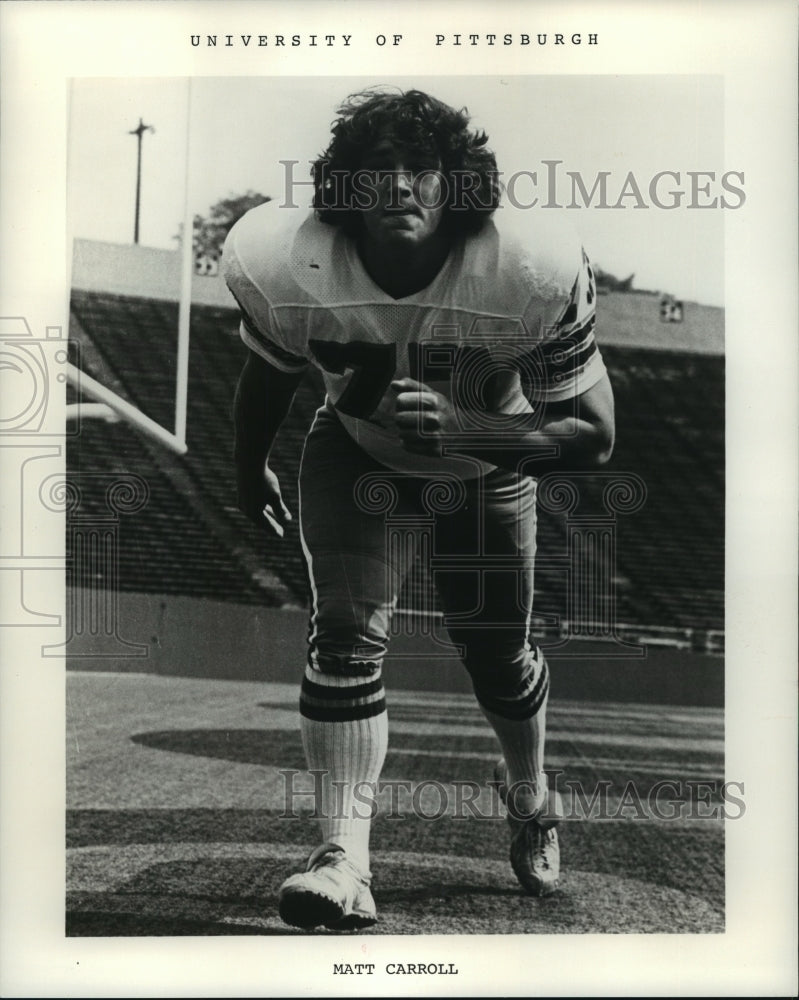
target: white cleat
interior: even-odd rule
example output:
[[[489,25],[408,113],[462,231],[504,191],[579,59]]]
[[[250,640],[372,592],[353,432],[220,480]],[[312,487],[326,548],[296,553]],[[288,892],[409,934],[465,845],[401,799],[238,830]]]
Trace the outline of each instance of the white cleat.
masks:
[[[559,793],[555,790],[548,790],[546,798],[541,808],[529,818],[518,818],[508,813],[507,822],[511,831],[510,859],[513,870],[518,880],[527,893],[536,896],[544,896],[553,893],[558,888],[560,871],[560,855],[558,838],[555,826],[563,816],[562,804]],[[501,800],[507,806],[507,770],[505,762],[502,758],[495,767],[495,775]]]
[[[376,907],[370,888],[371,874],[362,872],[347,856],[344,850],[336,844],[325,843],[315,850],[309,858],[306,871],[290,876],[282,885],[279,892],[279,912],[282,919],[290,925],[307,929],[322,926],[338,930],[358,929],[372,925],[377,921]]]

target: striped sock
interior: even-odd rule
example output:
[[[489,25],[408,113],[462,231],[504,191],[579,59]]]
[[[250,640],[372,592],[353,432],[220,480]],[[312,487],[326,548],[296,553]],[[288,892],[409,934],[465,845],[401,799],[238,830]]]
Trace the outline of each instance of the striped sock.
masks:
[[[388,742],[388,726],[383,685],[379,671],[368,678],[324,674],[307,666],[301,689],[300,706],[302,739],[309,770],[323,772],[316,776],[317,799],[316,808],[320,818],[323,841],[339,844],[365,873],[369,871],[370,803],[383,766]]]
[[[515,783],[522,783],[517,791],[516,806],[520,812],[529,815],[541,807],[545,800],[547,781],[544,771],[544,750],[546,726],[546,711],[549,689],[549,674],[546,660],[537,648],[529,655],[529,668],[517,690],[509,695],[487,695],[481,691],[477,692],[478,701],[485,716],[493,728],[501,746],[507,767],[507,784],[510,789]]]

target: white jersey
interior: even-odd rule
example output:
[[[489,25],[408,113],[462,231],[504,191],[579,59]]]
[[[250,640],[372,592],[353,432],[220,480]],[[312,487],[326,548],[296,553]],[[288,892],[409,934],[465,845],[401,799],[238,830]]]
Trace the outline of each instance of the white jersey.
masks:
[[[392,380],[409,376],[447,395],[464,414],[474,414],[473,430],[486,429],[485,415],[530,413],[537,402],[564,400],[583,393],[603,377],[605,369],[594,338],[595,283],[588,260],[575,238],[552,229],[541,213],[501,207],[479,232],[456,242],[438,274],[424,290],[396,300],[371,281],[352,239],[339,228],[320,222],[310,209],[285,209],[273,200],[248,212],[232,229],[224,246],[224,277],[242,312],[241,335],[247,346],[284,373],[299,372],[310,362],[322,370],[329,406],[334,407],[345,429],[374,459],[392,468],[424,475],[448,470],[470,478],[493,467],[482,462],[410,454],[404,449],[390,418]]]

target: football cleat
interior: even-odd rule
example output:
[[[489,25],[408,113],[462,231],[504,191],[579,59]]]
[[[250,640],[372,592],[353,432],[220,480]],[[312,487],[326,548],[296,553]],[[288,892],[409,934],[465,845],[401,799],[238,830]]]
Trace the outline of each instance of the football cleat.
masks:
[[[560,856],[558,836],[554,827],[563,816],[560,794],[555,790],[548,790],[546,798],[541,808],[530,818],[516,818],[509,811],[506,819],[511,831],[510,859],[513,870],[519,882],[527,893],[536,896],[544,896],[553,893],[558,887],[560,871]],[[502,802],[507,806],[507,768],[503,758],[495,767],[495,777]]]
[[[285,923],[306,929],[322,926],[337,930],[351,930],[370,926],[377,921],[376,907],[370,888],[371,874],[362,872],[347,856],[344,850],[336,844],[324,843],[311,854],[305,872],[290,876],[282,885],[279,892],[279,913]]]
[[[543,896],[551,894],[558,888],[560,871],[560,857],[558,836],[555,827],[544,828],[533,819],[522,822],[512,820],[510,815],[507,820],[511,829],[510,859],[513,870],[519,882],[527,893],[534,896]]]

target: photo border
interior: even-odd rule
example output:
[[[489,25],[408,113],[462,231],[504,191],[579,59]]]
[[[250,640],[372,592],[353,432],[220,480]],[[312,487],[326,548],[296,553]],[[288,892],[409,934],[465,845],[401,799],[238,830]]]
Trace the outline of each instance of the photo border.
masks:
[[[728,905],[724,935],[428,937],[423,938],[67,939],[63,936],[64,840],[64,695],[62,664],[40,660],[35,650],[53,640],[51,628],[4,629],[0,635],[2,659],[2,991],[5,995],[97,996],[218,995],[429,995],[431,991],[492,995],[656,995],[741,995],[789,992],[796,989],[796,470],[797,441],[796,328],[796,11],[792,2],[606,4],[602,7],[568,2],[549,9],[513,3],[411,6],[390,14],[382,5],[317,3],[12,3],[0,5],[2,36],[2,190],[3,257],[0,315],[24,317],[33,335],[54,355],[67,324],[66,179],[67,80],[75,76],[211,75],[335,75],[428,73],[432,57],[441,76],[495,73],[720,73],[726,78],[725,166],[746,171],[747,204],[726,218],[727,415],[727,774],[746,781],[747,817],[727,826]],[[533,31],[597,33],[597,45],[527,53],[430,47],[438,23],[443,31]],[[200,51],[186,43],[190,33],[255,33],[352,33],[357,46],[324,52]],[[457,962],[458,979],[403,981],[382,977],[335,982],[331,964],[368,953],[370,961]],[[37,552],[63,559],[63,523],[34,509],[30,514]],[[63,423],[63,393],[54,380],[47,432],[56,438]],[[375,44],[377,35],[393,36],[397,24],[404,43],[395,47]],[[63,613],[62,593],[50,602]]]

